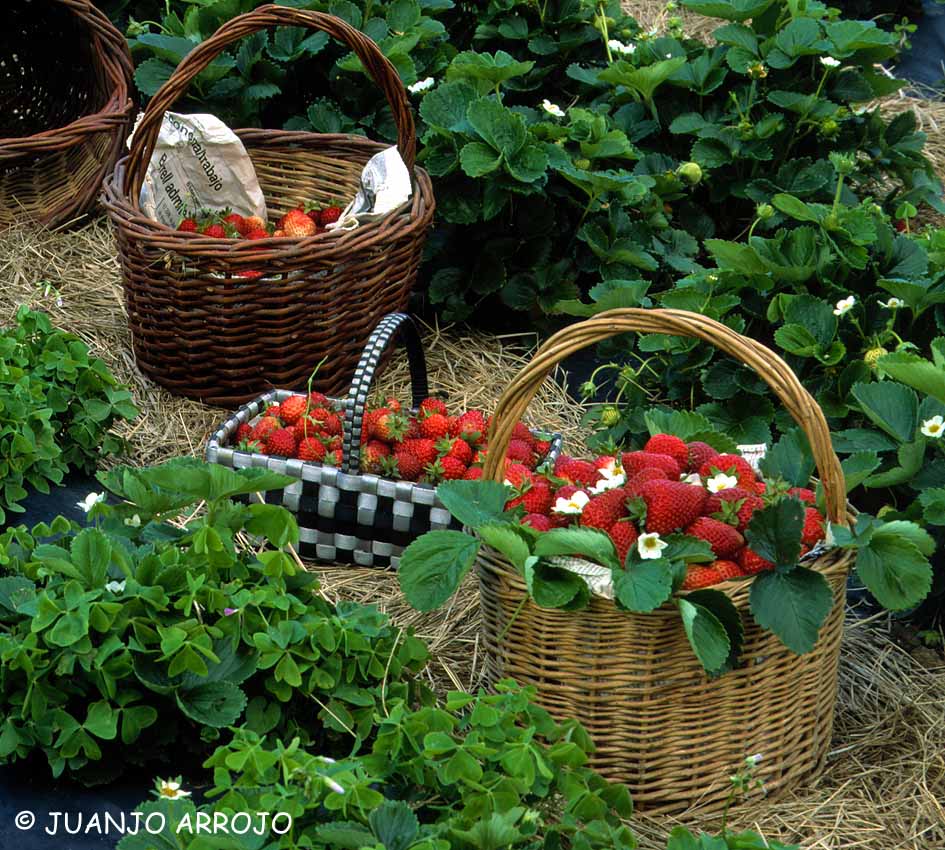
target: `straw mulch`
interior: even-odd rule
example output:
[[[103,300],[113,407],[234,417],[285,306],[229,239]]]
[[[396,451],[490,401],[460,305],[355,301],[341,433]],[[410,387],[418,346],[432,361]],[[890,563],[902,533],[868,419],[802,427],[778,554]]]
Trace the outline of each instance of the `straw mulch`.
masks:
[[[915,850],[945,847],[945,667],[926,669],[892,641],[883,623],[850,623],[844,645],[835,745],[826,774],[815,787],[790,797],[738,809],[733,825],[755,827],[768,837],[798,842],[807,850]],[[206,437],[226,412],[172,396],[145,380],[135,369],[125,319],[111,233],[101,220],[69,233],[41,233],[22,227],[0,235],[0,321],[6,322],[22,302],[48,311],[56,324],[79,334],[131,388],[142,411],[140,419],[125,429],[132,464],[150,464],[181,453],[200,454]],[[470,578],[445,611],[419,615],[405,604],[391,573],[341,567],[317,570],[328,596],[377,604],[403,626],[411,627],[430,643],[433,660],[426,673],[437,690],[476,687],[482,670],[478,636],[477,584]],[[448,328],[428,328],[425,334],[433,391],[449,394],[457,405],[492,408],[501,390],[524,361],[535,339],[527,337],[500,338]],[[551,381],[530,409],[535,424],[560,429],[574,448],[580,446],[579,408]],[[666,834],[675,822],[638,817],[633,824],[645,850],[664,850]],[[406,365],[397,358],[379,383],[378,391],[408,397]],[[696,817],[682,820],[707,829],[719,824]]]

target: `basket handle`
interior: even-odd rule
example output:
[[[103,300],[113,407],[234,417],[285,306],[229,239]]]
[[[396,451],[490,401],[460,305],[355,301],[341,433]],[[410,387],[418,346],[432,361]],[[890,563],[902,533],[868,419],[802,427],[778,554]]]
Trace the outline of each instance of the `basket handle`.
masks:
[[[213,61],[227,45],[241,38],[272,26],[300,26],[325,32],[350,47],[383,92],[391,108],[397,131],[399,152],[409,171],[414,169],[416,150],[415,126],[406,91],[394,66],[382,53],[374,41],[339,18],[325,13],[272,5],[265,5],[230,20],[186,56],[168,80],[151,99],[133,137],[124,182],[124,191],[130,195],[132,204],[137,207],[141,188],[157,139],[164,114],[186,90],[191,81]]]
[[[701,339],[750,367],[766,382],[804,432],[809,441],[824,490],[828,518],[832,523],[845,524],[846,518],[844,475],[831,443],[829,429],[822,411],[787,364],[771,350],[716,321],[689,311],[670,309],[621,308],[603,312],[592,318],[566,327],[549,338],[538,350],[529,364],[515,376],[500,398],[492,419],[488,440],[489,448],[483,474],[483,479],[501,481],[500,460],[505,457],[515,423],[521,418],[542,382],[561,361],[580,349],[626,332],[657,333]]]
[[[363,423],[367,401],[378,365],[394,338],[400,336],[405,346],[410,374],[413,407],[417,408],[428,395],[428,384],[426,362],[419,330],[412,318],[407,313],[392,313],[383,318],[372,333],[358,363],[345,404],[343,436],[343,457],[342,470],[349,474],[357,474],[360,470],[360,454]]]

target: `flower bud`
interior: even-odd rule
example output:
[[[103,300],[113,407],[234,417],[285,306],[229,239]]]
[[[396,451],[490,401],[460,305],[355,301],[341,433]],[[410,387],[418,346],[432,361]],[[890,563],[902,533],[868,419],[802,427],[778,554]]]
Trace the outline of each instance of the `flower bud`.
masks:
[[[591,397],[595,395],[597,391],[596,384],[590,380],[583,383],[580,388],[580,392],[583,397]]]
[[[612,427],[618,423],[620,419],[620,413],[617,407],[613,405],[607,405],[602,408],[600,419],[602,424],[606,427]]]
[[[703,174],[702,170],[698,163],[690,161],[681,164],[677,170],[677,174],[693,186],[701,181]]]
[[[580,169],[585,170],[589,168],[591,164],[588,158],[579,158],[574,160],[574,166]]]
[[[775,214],[775,210],[772,205],[765,203],[757,205],[756,210],[756,215],[758,219],[764,221],[772,218]]]

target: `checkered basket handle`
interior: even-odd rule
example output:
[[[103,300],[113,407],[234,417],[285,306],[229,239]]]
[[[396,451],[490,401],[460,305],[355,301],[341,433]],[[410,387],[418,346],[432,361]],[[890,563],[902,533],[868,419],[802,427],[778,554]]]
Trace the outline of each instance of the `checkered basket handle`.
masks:
[[[363,351],[354,375],[345,404],[342,471],[349,474],[357,474],[360,469],[360,453],[363,423],[367,400],[371,390],[376,370],[385,352],[393,340],[399,337],[405,347],[410,375],[413,408],[417,407],[429,395],[425,355],[418,327],[407,313],[392,313],[384,317],[377,325]]]

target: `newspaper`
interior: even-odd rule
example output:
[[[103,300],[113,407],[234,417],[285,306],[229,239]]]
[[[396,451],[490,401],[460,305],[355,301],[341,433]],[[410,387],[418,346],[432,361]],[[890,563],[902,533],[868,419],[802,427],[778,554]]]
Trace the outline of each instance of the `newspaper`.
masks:
[[[328,225],[327,229],[353,230],[360,222],[375,219],[394,211],[408,201],[412,193],[412,184],[410,174],[396,147],[391,147],[376,154],[366,164],[360,177],[360,187],[355,197],[343,211],[338,221]]]
[[[167,226],[176,227],[182,218],[192,216],[204,209],[217,210],[228,209],[243,216],[257,216],[265,221],[267,217],[266,203],[251,160],[237,135],[217,118],[208,114],[185,115],[166,112],[140,194],[140,207],[145,214]]]

